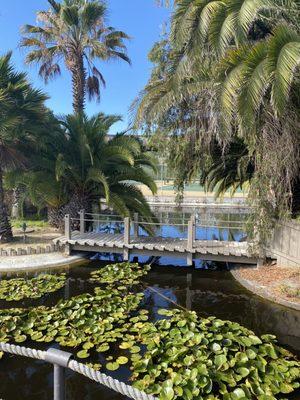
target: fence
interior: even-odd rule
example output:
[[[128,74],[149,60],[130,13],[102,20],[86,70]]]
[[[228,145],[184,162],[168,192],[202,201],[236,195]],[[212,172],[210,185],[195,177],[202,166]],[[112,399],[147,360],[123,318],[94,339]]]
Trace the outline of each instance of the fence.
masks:
[[[53,400],[65,400],[65,383],[64,376],[66,368],[83,375],[92,380],[99,383],[116,392],[135,400],[157,400],[154,396],[145,393],[133,387],[104,374],[72,359],[72,354],[70,353],[53,348],[48,349],[47,351],[43,351],[0,342],[0,351],[7,353],[44,361],[52,364],[54,371]]]
[[[275,228],[273,237],[271,243],[270,247],[270,251],[272,256],[277,259],[278,265],[285,266],[296,266],[300,267],[300,223],[292,221],[285,221],[277,224]]]

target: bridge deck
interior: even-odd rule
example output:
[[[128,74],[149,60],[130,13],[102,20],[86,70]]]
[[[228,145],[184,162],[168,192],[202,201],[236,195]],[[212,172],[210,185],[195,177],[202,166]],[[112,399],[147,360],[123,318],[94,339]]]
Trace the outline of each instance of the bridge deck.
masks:
[[[236,242],[209,240],[193,240],[193,247],[188,246],[188,241],[185,239],[179,239],[156,237],[131,237],[128,244],[124,242],[124,235],[119,234],[97,233],[93,232],[81,234],[77,231],[71,233],[71,239],[67,239],[66,235],[56,239],[55,242],[63,245],[69,245],[70,250],[97,252],[104,252],[119,253],[123,254],[125,259],[128,259],[129,253],[137,255],[164,256],[183,258],[187,256],[188,264],[191,264],[193,259],[197,259],[230,262],[253,264],[257,264],[257,258],[254,258],[247,250],[248,244],[245,242]]]

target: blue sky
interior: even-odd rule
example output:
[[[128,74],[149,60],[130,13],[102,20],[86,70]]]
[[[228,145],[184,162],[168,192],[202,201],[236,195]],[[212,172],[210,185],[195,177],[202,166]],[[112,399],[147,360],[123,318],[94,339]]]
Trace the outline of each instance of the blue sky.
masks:
[[[110,62],[98,64],[106,80],[107,86],[102,93],[101,103],[92,102],[88,104],[87,109],[88,115],[101,111],[108,113],[122,114],[124,121],[113,126],[112,133],[127,128],[129,106],[136,96],[146,83],[151,71],[151,65],[147,59],[147,55],[154,42],[158,40],[162,30],[164,22],[167,22],[170,10],[156,6],[156,0],[107,0],[109,11],[108,16],[109,24],[119,30],[123,30],[133,38],[128,44],[128,53],[132,61],[132,67],[121,61]],[[34,24],[37,10],[48,9],[48,4],[46,0],[11,0],[2,3],[0,10],[0,53],[3,54],[9,50],[13,50],[13,59],[17,68],[26,71],[31,81],[36,86],[46,91],[51,98],[46,104],[58,114],[72,113],[72,104],[71,81],[68,72],[64,71],[62,76],[45,85],[38,75],[38,69],[33,66],[28,66],[24,64],[25,50],[18,47],[20,36],[20,27],[26,23]]]

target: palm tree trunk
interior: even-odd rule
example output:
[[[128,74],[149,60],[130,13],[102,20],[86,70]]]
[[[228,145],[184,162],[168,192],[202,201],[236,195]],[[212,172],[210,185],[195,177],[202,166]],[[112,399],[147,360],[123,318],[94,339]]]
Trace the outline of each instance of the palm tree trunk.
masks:
[[[91,208],[91,203],[90,199],[83,195],[78,194],[74,194],[69,202],[63,206],[59,208],[48,208],[48,221],[50,225],[62,231],[64,230],[64,218],[66,214],[69,214],[72,219],[72,230],[75,230],[79,228],[79,213],[83,208],[87,212],[91,212],[92,206]]]
[[[20,189],[21,188],[17,187],[13,189],[13,196],[12,203],[11,218],[14,219],[18,219],[22,213],[20,207]]]
[[[295,217],[299,215],[300,215],[300,177],[299,177],[294,184],[292,190],[292,216]]]
[[[85,95],[86,73],[84,66],[83,56],[81,53],[73,56],[72,64],[71,69],[72,76],[73,98],[73,105],[74,113],[79,114],[84,111],[85,103]]]
[[[13,238],[12,231],[8,216],[7,210],[4,201],[3,177],[3,173],[1,163],[0,164],[0,242],[2,243],[11,242]]]

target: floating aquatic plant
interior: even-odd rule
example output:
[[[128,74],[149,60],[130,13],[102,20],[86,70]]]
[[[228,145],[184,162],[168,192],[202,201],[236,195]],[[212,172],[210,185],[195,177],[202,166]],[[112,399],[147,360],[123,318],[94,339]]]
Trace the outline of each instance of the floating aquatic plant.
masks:
[[[119,286],[122,291],[122,285],[128,286],[132,286],[139,283],[141,277],[147,274],[150,269],[150,265],[141,266],[136,263],[122,262],[124,263],[111,264],[104,267],[99,270],[91,272],[91,276],[90,281],[96,283],[100,283],[115,287],[115,286]]]
[[[136,264],[122,263],[107,266],[98,271],[92,273],[92,281],[103,285],[96,287],[92,294],[83,294],[67,300],[62,300],[53,307],[40,307],[25,309],[0,310],[0,341],[13,341],[20,343],[30,340],[47,343],[56,342],[65,347],[72,347],[78,358],[85,361],[100,352],[105,361],[103,365],[107,371],[115,371],[124,366],[131,366],[133,385],[164,400],[182,399],[187,400],[276,400],[278,394],[287,394],[299,388],[300,372],[300,365],[293,355],[277,345],[276,338],[271,335],[256,336],[253,332],[234,322],[221,320],[213,317],[201,318],[194,312],[178,310],[159,310],[162,319],[155,321],[149,320],[149,310],[140,309],[144,293],[136,293],[131,289],[149,269]],[[102,369],[102,364],[88,363],[96,370]],[[116,356],[112,356],[110,352],[118,350]]]
[[[30,279],[20,278],[5,280],[0,280],[0,299],[8,301],[18,301],[29,298],[34,299],[39,298],[48,293],[54,292],[60,289],[65,285],[66,279],[66,275],[64,274],[50,275],[52,274],[41,274],[36,277]]]
[[[147,348],[141,359],[132,360],[134,386],[148,393],[155,394],[162,400],[184,399],[235,400],[255,399],[260,400],[276,400],[278,394],[285,394],[290,393],[300,386],[300,364],[292,354],[277,345],[275,336],[271,335],[256,336],[253,332],[235,322],[221,320],[214,317],[206,318],[199,318],[195,312],[176,310],[161,310],[161,314],[168,318],[157,321],[155,324],[146,323],[139,333],[139,339]]]

